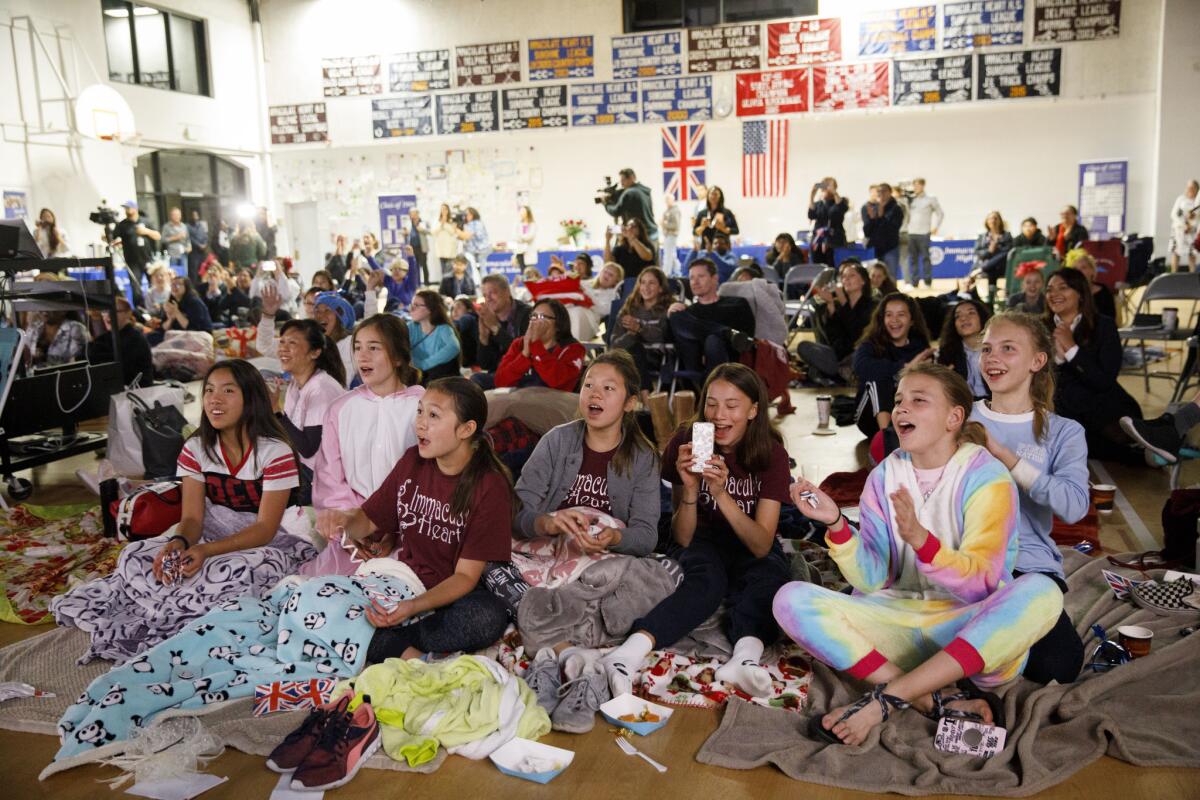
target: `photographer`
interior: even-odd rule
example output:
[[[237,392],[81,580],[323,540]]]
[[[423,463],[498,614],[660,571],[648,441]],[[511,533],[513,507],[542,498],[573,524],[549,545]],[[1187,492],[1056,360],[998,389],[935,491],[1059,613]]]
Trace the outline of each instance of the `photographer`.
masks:
[[[658,242],[658,229],[655,222],[650,191],[646,186],[637,182],[635,173],[630,167],[620,170],[619,177],[620,190],[608,194],[604,202],[604,206],[607,213],[620,221],[635,219],[640,220],[650,242]],[[630,274],[626,268],[626,276]]]
[[[113,243],[121,249],[128,271],[134,303],[137,307],[142,305],[142,282],[145,276],[145,270],[149,257],[146,240],[158,241],[162,238],[158,232],[146,226],[140,221],[138,204],[131,199],[122,204],[127,217],[116,224],[114,234],[117,240]]]
[[[35,233],[36,241],[45,258],[71,257],[71,251],[65,235],[57,225],[56,216],[49,208],[43,208],[39,215]]]
[[[868,246],[874,249],[876,258],[883,261],[889,268],[892,275],[899,274],[900,264],[899,257],[900,231],[904,221],[904,211],[892,195],[892,189],[889,183],[880,183],[876,188],[876,192],[862,208],[861,213],[864,237]]]
[[[705,205],[697,214],[693,223],[694,235],[700,239],[702,250],[713,250],[713,239],[718,234],[723,234],[727,239],[738,234],[739,230],[735,215],[724,206],[724,192],[717,186],[711,186],[708,190]]]
[[[847,241],[844,223],[844,219],[849,207],[848,199],[839,195],[837,180],[831,177],[827,177],[813,186],[807,217],[813,222],[811,249],[813,263],[822,263],[832,267],[834,263],[834,250],[845,246]]]
[[[656,265],[655,249],[647,234],[646,230],[640,219],[635,217],[625,221],[618,231],[610,229],[610,235],[605,237],[605,247],[603,256],[605,263],[614,262],[622,267],[626,279],[632,285],[644,267]]]
[[[491,253],[492,249],[488,241],[488,233],[481,219],[478,211],[472,207],[467,207],[466,212],[465,223],[456,236],[463,242],[463,249],[474,261],[477,270],[483,271],[487,255]]]

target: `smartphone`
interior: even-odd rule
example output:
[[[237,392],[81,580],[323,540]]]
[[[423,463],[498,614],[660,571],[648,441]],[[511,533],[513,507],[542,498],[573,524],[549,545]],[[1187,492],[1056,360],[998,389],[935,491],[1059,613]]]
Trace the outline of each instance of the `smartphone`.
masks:
[[[613,225],[609,227],[609,233],[615,235],[621,234],[623,229],[621,225]]]
[[[715,424],[708,422],[697,422],[693,424],[692,445],[693,463],[690,471],[696,473],[702,473],[706,467],[714,452]]]
[[[276,270],[276,262],[269,260],[261,263],[260,267],[261,271],[272,272]]]

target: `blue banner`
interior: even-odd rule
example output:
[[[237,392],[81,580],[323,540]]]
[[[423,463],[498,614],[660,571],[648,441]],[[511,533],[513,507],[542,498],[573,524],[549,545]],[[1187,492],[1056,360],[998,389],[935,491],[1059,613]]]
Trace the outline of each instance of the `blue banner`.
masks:
[[[624,79],[679,75],[682,71],[681,32],[672,32],[636,34],[612,37],[612,72],[614,79]]]
[[[943,9],[943,49],[969,49],[978,47],[1019,45],[1023,43],[1024,15],[1024,0],[969,0],[965,2],[946,3]]]
[[[1128,182],[1128,162],[1124,160],[1103,161],[1083,162],[1079,164],[1079,196],[1078,207],[1080,224],[1087,228],[1092,238],[1109,239],[1125,232],[1126,205]]]
[[[670,122],[712,119],[712,76],[641,81],[642,116],[645,122]]]
[[[859,56],[893,55],[936,50],[937,44],[937,17],[935,4],[894,9],[885,9],[865,13],[860,24]]]
[[[592,36],[576,36],[535,39],[530,39],[528,43],[529,81],[549,80],[569,78],[594,78],[594,40]]]
[[[634,124],[641,122],[638,81],[624,81],[575,85],[571,86],[571,126],[588,126]]]
[[[975,264],[974,240],[950,240],[936,241],[930,243],[929,253],[930,263],[933,269],[933,278],[959,278],[966,277]]]
[[[405,240],[404,230],[408,216],[408,211],[417,206],[417,199],[415,195],[379,195],[378,200],[380,219],[380,242],[385,247],[402,245]]]

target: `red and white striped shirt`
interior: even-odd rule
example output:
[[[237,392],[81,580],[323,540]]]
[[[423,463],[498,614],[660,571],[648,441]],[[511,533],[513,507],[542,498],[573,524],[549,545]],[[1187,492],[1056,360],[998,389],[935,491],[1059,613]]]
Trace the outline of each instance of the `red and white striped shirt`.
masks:
[[[276,439],[259,438],[237,464],[231,463],[219,442],[212,457],[206,452],[197,438],[193,437],[185,443],[177,463],[177,477],[190,478],[205,482],[207,498],[212,502],[239,511],[257,511],[264,491],[294,490],[299,485],[299,475],[295,456],[290,446]]]

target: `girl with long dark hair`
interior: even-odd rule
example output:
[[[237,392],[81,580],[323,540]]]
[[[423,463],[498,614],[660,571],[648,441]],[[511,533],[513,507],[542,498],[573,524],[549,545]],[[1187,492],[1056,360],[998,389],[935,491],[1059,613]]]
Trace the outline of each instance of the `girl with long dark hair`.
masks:
[[[390,658],[418,658],[429,652],[477,651],[496,642],[508,624],[507,610],[501,601],[478,583],[488,561],[508,561],[511,555],[511,521],[516,502],[508,472],[496,456],[484,428],[488,405],[482,389],[460,376],[433,381],[420,400],[415,424],[416,446],[409,448],[377,490],[358,507],[325,510],[318,513],[317,530],[330,539],[343,536],[370,554],[391,552],[419,578],[426,591],[389,609],[372,600],[365,616],[377,629],[367,652],[368,665]]]
[[[178,632],[184,625],[220,603],[245,594],[260,597],[316,553],[307,540],[286,532],[298,514],[285,515],[299,484],[298,458],[274,413],[265,382],[257,369],[246,361],[238,359],[217,363],[204,377],[200,428],[183,446],[176,469],[183,482],[181,523],[168,534],[127,544],[112,575],[82,585],[52,601],[51,609],[59,625],[73,625],[90,633],[91,645],[81,661],[103,658],[123,662]]]
[[[758,697],[770,693],[772,683],[768,671],[759,664],[764,648],[779,634],[769,606],[775,593],[788,580],[789,564],[775,535],[782,502],[788,498],[789,463],[782,437],[768,419],[769,397],[763,381],[749,366],[728,362],[715,368],[704,383],[695,415],[670,441],[663,455],[662,477],[673,485],[672,556],[680,563],[685,575],[679,588],[631,626],[635,633],[603,659],[613,696],[630,692],[647,655],[656,647],[667,648],[694,630],[724,603],[728,610],[727,633],[734,647],[730,660],[716,672],[716,678]],[[715,428],[713,454],[705,463],[696,462],[691,439],[695,422],[710,422]]]
[[[991,310],[983,303],[974,299],[962,299],[947,316],[942,328],[936,361],[955,370],[967,383],[976,398],[987,397],[988,389],[980,368],[980,358],[984,326],[991,316]]]
[[[914,299],[905,294],[893,293],[883,298],[875,307],[869,324],[853,354],[853,368],[858,380],[856,420],[859,429],[869,438],[890,425],[897,374],[907,366],[914,366],[932,358],[930,338],[921,310]]]
[[[723,190],[716,186],[710,186],[707,191],[705,206],[699,210],[693,223],[694,236],[701,240],[701,250],[710,250],[713,239],[719,232],[731,238],[740,232],[734,214],[725,206]]]
[[[461,345],[456,327],[450,320],[443,297],[437,290],[427,289],[416,292],[410,307],[411,319],[408,323],[408,333],[413,355],[413,365],[422,372],[421,384],[427,385],[433,380],[458,374],[461,363]]]
[[[652,367],[648,346],[662,343],[666,340],[668,332],[668,309],[677,301],[664,270],[657,267],[648,267],[639,275],[635,290],[629,294],[617,315],[617,329],[612,336],[611,347],[627,350],[632,356],[639,372],[643,391],[648,392],[652,385],[650,374]]]
[[[498,366],[495,377],[495,387],[532,386],[545,386],[563,391],[573,391],[580,377],[584,360],[584,347],[572,336],[569,313],[559,300],[541,300],[534,306],[526,333],[514,340]]]

